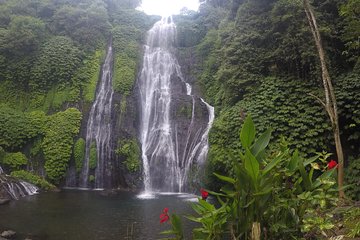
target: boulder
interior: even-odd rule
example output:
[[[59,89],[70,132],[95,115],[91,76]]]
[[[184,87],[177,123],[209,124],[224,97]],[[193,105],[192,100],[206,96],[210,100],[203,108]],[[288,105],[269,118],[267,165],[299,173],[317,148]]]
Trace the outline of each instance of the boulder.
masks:
[[[8,198],[0,198],[0,205],[2,205],[6,204],[10,202],[10,199]]]
[[[16,233],[15,231],[9,230],[5,230],[7,231],[3,231],[1,234],[1,237],[8,239],[10,239],[14,237],[15,237]]]

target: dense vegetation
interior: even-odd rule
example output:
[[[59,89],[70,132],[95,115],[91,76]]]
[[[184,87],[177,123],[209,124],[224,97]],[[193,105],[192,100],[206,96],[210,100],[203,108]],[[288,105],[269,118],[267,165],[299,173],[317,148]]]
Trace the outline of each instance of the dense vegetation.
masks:
[[[179,44],[181,52],[195,51],[198,64],[192,71],[199,78],[198,85],[203,91],[207,100],[215,106],[217,116],[210,137],[210,155],[211,169],[223,173],[231,172],[233,159],[238,155],[240,148],[238,133],[245,115],[251,114],[259,131],[263,131],[270,126],[273,130],[273,142],[279,141],[284,135],[291,148],[297,148],[305,156],[324,151],[333,153],[332,158],[336,159],[331,123],[322,105],[316,99],[323,99],[324,93],[322,84],[320,66],[314,40],[301,1],[276,0],[268,1],[261,0],[243,1],[214,1],[201,4],[199,13],[189,11],[177,18],[179,33]],[[360,27],[359,9],[360,5],[358,1],[330,1],[312,1],[317,17],[338,102],[341,136],[346,156],[346,166],[360,161],[359,135],[360,131],[359,112],[360,105],[358,99],[360,72],[360,48],[358,38]],[[350,169],[348,179],[353,183],[358,184],[359,179]]]
[[[216,108],[216,118],[210,134],[209,172],[208,185],[213,187],[211,195],[218,197],[218,206],[201,200],[193,207],[199,215],[188,218],[202,225],[193,232],[198,239],[220,239],[225,236],[237,239],[256,239],[255,232],[265,234],[267,239],[316,239],[341,234],[353,237],[360,236],[359,210],[339,209],[334,169],[329,169],[328,160],[336,159],[332,125],[320,100],[324,98],[320,64],[315,44],[301,0],[207,0],[202,3],[198,12],[185,10],[177,17],[179,57],[191,56],[191,66],[185,66],[190,79],[195,79],[195,88]],[[71,161],[79,175],[85,154],[85,142],[81,127],[86,124],[86,118],[94,99],[102,63],[108,45],[112,44],[114,51],[113,87],[119,103],[115,104],[117,119],[123,119],[134,96],[133,92],[142,52],[141,45],[145,33],[158,17],[148,16],[134,9],[142,0],[0,0],[0,165],[13,176],[33,183],[47,190],[63,182]],[[311,4],[315,11],[338,104],[340,128],[345,155],[346,196],[356,201],[360,199],[360,2],[356,0],[312,0]],[[116,156],[121,162],[118,167],[130,174],[141,174],[140,150],[136,137],[129,134],[115,139]],[[93,173],[97,165],[97,151],[94,142],[89,148],[89,166]],[[172,216],[173,229],[170,233],[182,238],[178,217]],[[182,108],[177,114],[189,116],[189,109]],[[96,178],[91,174],[88,181],[93,182]]]
[[[0,144],[2,151],[0,162],[7,172],[16,171],[14,175],[43,184],[18,170],[33,169],[35,174],[39,174],[56,184],[62,182],[71,159],[75,162],[77,173],[81,170],[85,152],[85,141],[79,136],[81,124],[87,123],[82,116],[86,116],[94,99],[100,71],[105,54],[106,47],[110,42],[114,48],[114,90],[122,99],[121,106],[122,110],[126,108],[126,99],[132,91],[136,77],[137,67],[140,57],[141,43],[145,33],[155,19],[135,10],[140,1],[90,0],[73,1],[59,0],[30,1],[26,0],[0,1]],[[90,169],[96,168],[96,149],[93,145],[90,151]]]

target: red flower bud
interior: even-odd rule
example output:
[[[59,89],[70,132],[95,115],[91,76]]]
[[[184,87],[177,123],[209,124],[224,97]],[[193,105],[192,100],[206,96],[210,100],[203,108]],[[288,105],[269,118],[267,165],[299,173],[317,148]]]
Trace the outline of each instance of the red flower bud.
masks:
[[[160,223],[163,223],[168,221],[170,217],[169,218],[168,212],[168,208],[164,208],[163,212],[164,213],[160,214]]]
[[[206,190],[202,189],[200,189],[201,193],[202,199],[205,200],[207,199],[209,194]]]
[[[337,162],[334,160],[330,160],[332,161],[328,162],[328,170],[332,169],[336,167],[337,169]]]

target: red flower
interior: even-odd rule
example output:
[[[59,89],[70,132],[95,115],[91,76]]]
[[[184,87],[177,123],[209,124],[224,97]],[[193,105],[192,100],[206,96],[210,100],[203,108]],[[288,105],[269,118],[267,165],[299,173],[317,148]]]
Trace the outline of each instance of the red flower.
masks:
[[[168,209],[169,208],[164,208],[163,212],[160,216],[160,223],[163,223],[168,221],[169,220]]]
[[[334,160],[330,160],[332,161],[328,162],[328,170],[332,169],[336,167],[337,167],[337,162]]]
[[[207,199],[209,194],[206,190],[202,189],[200,189],[201,193],[202,199],[205,200]]]

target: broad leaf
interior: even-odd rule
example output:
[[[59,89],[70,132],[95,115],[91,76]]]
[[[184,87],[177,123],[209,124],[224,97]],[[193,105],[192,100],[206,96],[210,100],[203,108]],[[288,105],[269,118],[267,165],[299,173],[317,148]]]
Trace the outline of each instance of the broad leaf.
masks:
[[[244,166],[249,176],[253,179],[254,183],[255,185],[259,174],[259,164],[257,160],[252,154],[249,149],[247,149],[245,155],[245,162]]]
[[[248,115],[244,122],[240,133],[240,137],[241,143],[244,148],[246,148],[250,147],[255,138],[255,126],[250,115]]]
[[[221,180],[229,183],[234,184],[236,180],[232,178],[226,176],[220,175],[216,173],[214,173],[215,176]]]
[[[265,168],[263,170],[263,175],[265,175],[277,165],[282,159],[282,155],[279,155],[275,157],[271,162],[267,164]]]
[[[271,129],[267,129],[255,142],[252,146],[251,149],[252,154],[255,156],[256,156],[268,146],[271,136]]]
[[[295,171],[298,166],[299,158],[298,154],[298,150],[295,150],[294,154],[293,154],[287,167],[289,171],[293,172],[294,171]]]
[[[319,157],[320,156],[315,156],[311,158],[306,160],[304,163],[304,166],[306,166],[312,163],[318,159]]]
[[[311,190],[311,182],[307,173],[306,172],[303,161],[300,157],[299,160],[298,165],[301,176],[304,183],[305,188],[307,191]]]

